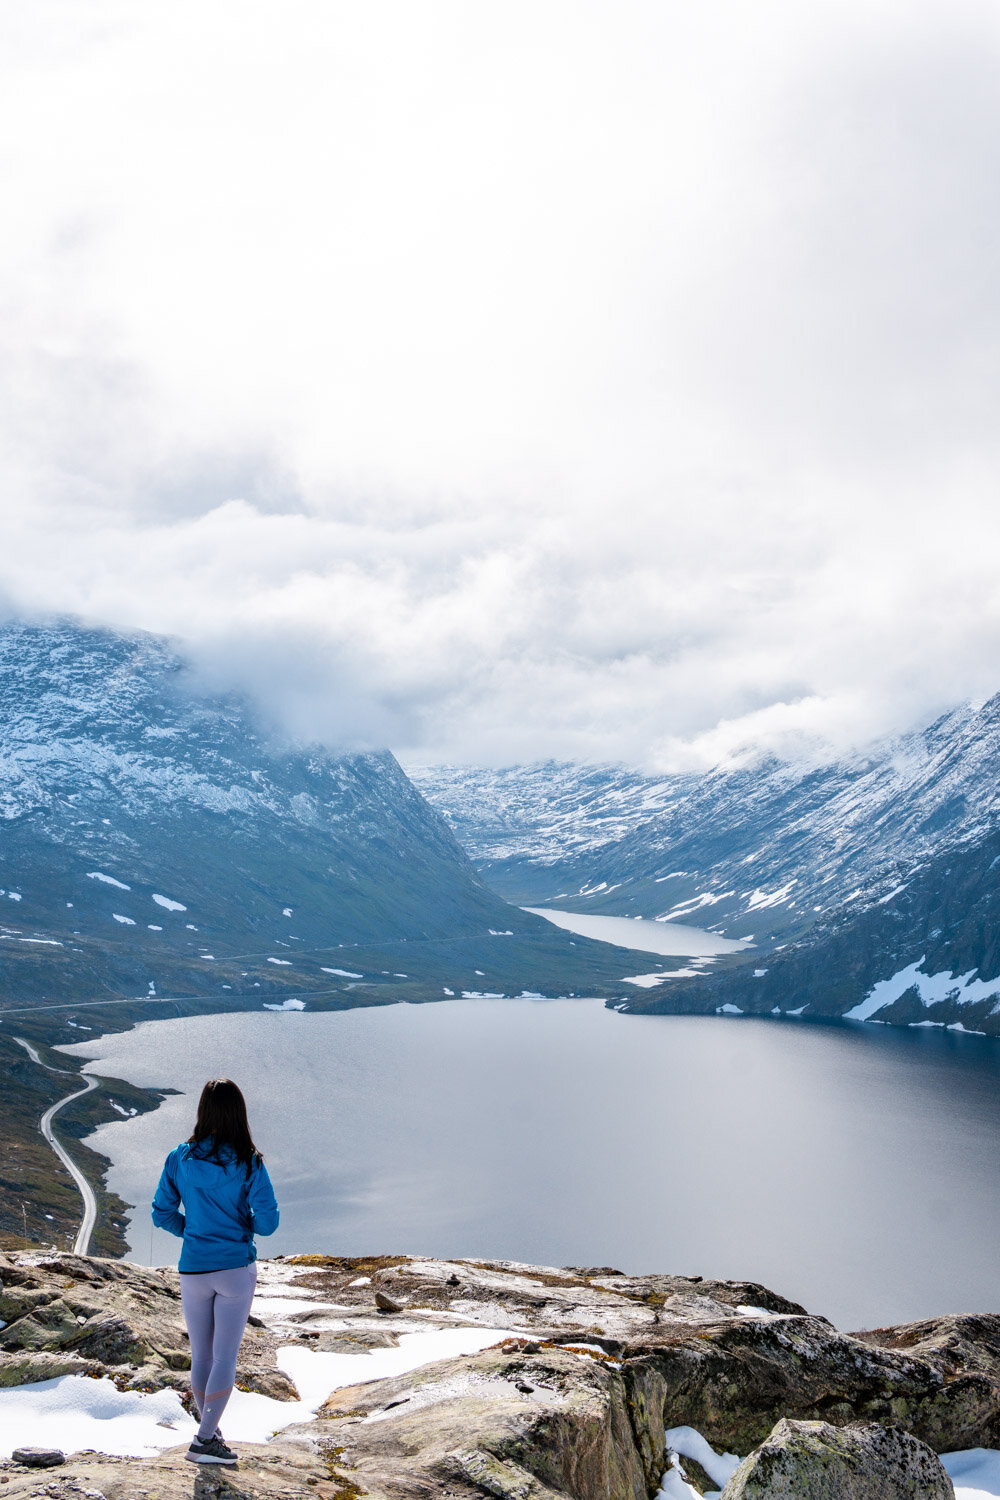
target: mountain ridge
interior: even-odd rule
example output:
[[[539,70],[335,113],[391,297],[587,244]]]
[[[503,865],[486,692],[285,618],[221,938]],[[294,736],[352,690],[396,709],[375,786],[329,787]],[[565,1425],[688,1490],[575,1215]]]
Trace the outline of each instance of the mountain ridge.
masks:
[[[87,629],[66,621],[48,625],[6,624],[0,634],[0,1009],[102,997],[192,996],[228,1006],[241,991],[253,1003],[310,993],[357,1005],[373,998],[442,998],[449,991],[581,990],[620,993],[621,958],[557,932],[542,920],[512,908],[483,882],[443,821],[406,777],[389,751],[335,754],[318,747],[280,744],[241,697],[201,695],[176,647],[159,637]]]
[[[631,1011],[779,1014],[889,1020],[903,1024],[930,1022],[999,1034],[1000,956],[991,934],[1000,910],[1000,694],[980,706],[961,705],[924,728],[829,766],[796,766],[765,758],[752,767],[653,778],[621,767],[583,767],[552,763],[505,769],[413,768],[413,778],[451,824],[486,880],[513,901],[559,909],[687,922],[754,943],[755,952],[716,959],[705,976],[669,978],[626,1003]],[[872,1009],[868,996],[881,984],[885,1003]]]

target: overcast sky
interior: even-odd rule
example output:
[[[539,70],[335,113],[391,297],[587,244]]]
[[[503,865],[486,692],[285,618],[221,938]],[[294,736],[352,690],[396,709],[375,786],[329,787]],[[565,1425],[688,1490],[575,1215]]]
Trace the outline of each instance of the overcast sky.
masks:
[[[12,0],[0,10],[0,389],[2,393],[0,599],[8,614],[76,613],[91,621],[173,633],[186,642],[211,682],[249,686],[295,733],[340,745],[387,745],[412,757],[498,763],[553,755],[671,767],[716,761],[753,742],[792,753],[858,745],[1000,688],[1000,12],[994,3],[869,0],[502,0],[168,0]]]

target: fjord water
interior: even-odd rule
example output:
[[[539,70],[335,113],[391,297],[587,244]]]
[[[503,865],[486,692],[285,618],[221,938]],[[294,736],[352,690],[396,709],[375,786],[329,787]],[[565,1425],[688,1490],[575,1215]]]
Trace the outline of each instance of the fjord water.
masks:
[[[593,1001],[468,1000],[323,1013],[247,1013],[152,1022],[67,1049],[92,1060],[91,1071],[179,1092],[149,1115],[100,1127],[87,1141],[112,1159],[109,1186],[137,1207],[128,1236],[134,1259],[174,1262],[179,1242],[157,1232],[151,1247],[147,1206],[165,1153],[192,1129],[195,1099],[207,1076],[229,1075],[242,1084],[281,1202],[282,1223],[260,1253],[403,1251],[759,1280],[849,1329],[945,1313],[1000,1310],[1000,1044],[952,1032],[733,1018],[622,1016]]]
[[[678,923],[638,918],[626,918],[565,911],[556,908],[527,907],[523,909],[569,931],[597,940],[624,947],[669,956],[709,956],[738,951],[750,946],[747,941],[726,939],[712,932]]]

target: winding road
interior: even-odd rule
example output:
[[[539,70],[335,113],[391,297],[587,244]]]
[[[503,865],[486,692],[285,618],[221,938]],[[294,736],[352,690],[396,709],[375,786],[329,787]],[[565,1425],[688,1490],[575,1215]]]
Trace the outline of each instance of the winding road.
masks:
[[[73,1247],[73,1254],[86,1255],[96,1223],[97,1204],[94,1192],[81,1171],[55,1136],[52,1129],[52,1121],[56,1114],[72,1101],[83,1096],[98,1086],[99,1080],[95,1077],[87,1077],[86,1085],[58,1101],[47,1110],[41,1118],[39,1127],[43,1136],[74,1179],[83,1199],[84,1213]],[[44,1063],[35,1048],[23,1038],[13,1037],[14,1041],[24,1048],[33,1062],[50,1072],[75,1077],[80,1076],[69,1070],[58,1069]]]

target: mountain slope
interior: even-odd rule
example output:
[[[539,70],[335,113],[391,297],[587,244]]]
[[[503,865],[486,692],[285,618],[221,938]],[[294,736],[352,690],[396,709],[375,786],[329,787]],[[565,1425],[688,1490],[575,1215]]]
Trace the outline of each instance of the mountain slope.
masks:
[[[50,627],[9,625],[0,629],[0,986],[4,1005],[168,992],[208,997],[346,991],[357,1004],[366,983],[409,978],[442,989],[587,988],[588,978],[620,988],[621,958],[598,946],[572,942],[540,920],[511,909],[482,882],[446,825],[417,792],[389,753],[339,755],[276,744],[260,729],[246,704],[234,698],[210,699],[192,694],[188,673],[169,643],[149,636],[129,637],[62,624]]]
[[[771,762],[697,777],[651,778],[620,768],[543,765],[499,771],[419,770],[414,778],[456,830],[486,879],[510,898],[569,909],[675,919],[754,941],[754,951],[715,960],[708,974],[667,979],[628,1000],[631,1011],[776,1014],[948,1025],[1000,1034],[1000,696],[977,708],[957,708],[927,728],[830,767],[802,768]]]
[[[1000,1037],[1000,831],[992,830],[979,840],[947,848],[931,858],[888,897],[873,901],[857,898],[820,923],[806,937],[763,959],[741,956],[725,961],[716,972],[691,984],[680,979],[630,1002],[630,1010],[652,1013],[709,1012],[726,1007],[748,1014],[840,1018],[900,1025],[938,1025]]]
[[[495,771],[459,768],[411,768],[411,778],[447,820],[489,885],[513,901],[612,914],[687,921],[767,946],[805,933],[818,919],[861,891],[875,901],[940,848],[979,840],[1000,815],[1000,696],[978,709],[960,707],[927,728],[830,766],[799,767],[770,760],[740,769],[671,777],[648,777],[621,767],[583,767],[550,763]]]

